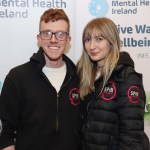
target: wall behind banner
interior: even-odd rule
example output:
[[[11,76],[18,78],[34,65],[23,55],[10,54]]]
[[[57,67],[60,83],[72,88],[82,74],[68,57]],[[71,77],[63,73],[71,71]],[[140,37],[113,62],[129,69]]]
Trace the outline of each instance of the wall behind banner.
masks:
[[[81,54],[82,48],[82,40],[81,42],[82,31],[85,25],[89,20],[93,18],[105,16],[111,18],[115,22],[118,29],[120,33],[122,50],[128,51],[135,62],[135,66],[137,71],[143,73],[143,81],[147,96],[146,110],[145,117],[145,129],[148,134],[150,139],[150,82],[149,78],[150,74],[148,70],[150,63],[150,21],[149,16],[150,0],[87,0],[0,0],[0,66],[0,92],[5,78],[10,69],[20,64],[27,62],[33,53],[37,52],[38,49],[36,36],[39,31],[39,21],[40,17],[45,10],[52,7],[55,8],[63,8],[68,15],[70,19],[71,25],[71,29],[70,33],[72,37],[71,47],[67,54],[76,64]]]

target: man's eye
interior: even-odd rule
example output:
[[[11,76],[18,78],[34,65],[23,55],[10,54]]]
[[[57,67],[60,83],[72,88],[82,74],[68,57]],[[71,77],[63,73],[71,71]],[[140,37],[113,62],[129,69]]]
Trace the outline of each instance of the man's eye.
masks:
[[[64,35],[63,32],[58,32],[56,33],[58,37],[59,35],[60,37]]]
[[[51,34],[51,32],[45,32],[46,37],[47,36],[50,36]]]

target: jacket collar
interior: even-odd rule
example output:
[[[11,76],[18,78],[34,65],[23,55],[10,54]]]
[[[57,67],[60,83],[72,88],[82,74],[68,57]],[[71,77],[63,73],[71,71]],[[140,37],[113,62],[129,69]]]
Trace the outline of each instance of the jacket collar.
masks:
[[[40,71],[41,73],[43,66],[44,68],[46,61],[45,63],[44,53],[43,55],[44,52],[42,48],[40,48],[37,53],[34,53],[30,59],[30,61],[36,63],[37,65],[37,71]],[[63,55],[63,60],[65,61],[67,68],[67,74],[69,75],[70,74],[71,75],[76,74],[76,67],[74,63],[64,54]]]

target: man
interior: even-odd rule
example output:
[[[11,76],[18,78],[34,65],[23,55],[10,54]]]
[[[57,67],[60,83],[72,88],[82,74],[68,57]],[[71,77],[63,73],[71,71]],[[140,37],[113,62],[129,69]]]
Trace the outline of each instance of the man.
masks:
[[[6,77],[1,94],[0,101],[0,117],[2,128],[0,139],[0,149],[5,150],[79,150],[81,145],[80,132],[80,123],[79,119],[80,111],[80,104],[78,86],[78,79],[76,73],[76,68],[72,61],[67,56],[63,54],[71,39],[69,32],[70,25],[68,17],[62,9],[50,9],[45,11],[41,17],[39,28],[40,31],[37,38],[40,48],[38,52],[31,57],[30,61],[11,70]]]

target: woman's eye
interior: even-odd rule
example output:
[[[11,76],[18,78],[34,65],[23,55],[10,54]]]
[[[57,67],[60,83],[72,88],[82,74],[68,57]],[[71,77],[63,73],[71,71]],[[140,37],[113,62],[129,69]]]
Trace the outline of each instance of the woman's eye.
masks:
[[[98,41],[102,41],[104,39],[100,37],[97,37],[96,40]]]
[[[89,38],[84,38],[84,42],[88,42],[92,39]]]

